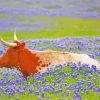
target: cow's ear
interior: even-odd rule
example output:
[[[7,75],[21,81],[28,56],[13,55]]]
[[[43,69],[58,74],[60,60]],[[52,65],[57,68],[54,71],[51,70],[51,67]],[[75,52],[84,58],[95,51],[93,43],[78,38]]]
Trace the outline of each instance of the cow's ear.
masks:
[[[23,42],[22,45],[23,49],[25,46],[25,42]]]

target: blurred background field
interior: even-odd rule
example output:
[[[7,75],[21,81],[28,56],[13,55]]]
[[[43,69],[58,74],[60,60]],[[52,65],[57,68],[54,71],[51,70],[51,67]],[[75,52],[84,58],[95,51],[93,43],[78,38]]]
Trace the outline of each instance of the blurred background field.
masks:
[[[93,36],[97,37],[100,36],[100,1],[98,0],[83,0],[85,1],[79,0],[54,0],[56,1],[50,0],[8,0],[0,0],[0,36],[4,37],[4,39],[12,39],[14,28],[16,28],[18,35],[20,39],[24,39],[31,38],[29,39],[43,38],[53,38],[68,37]]]

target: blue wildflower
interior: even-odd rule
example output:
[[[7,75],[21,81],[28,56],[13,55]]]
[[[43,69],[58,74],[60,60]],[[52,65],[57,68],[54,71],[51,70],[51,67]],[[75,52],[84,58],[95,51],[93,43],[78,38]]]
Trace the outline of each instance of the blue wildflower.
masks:
[[[57,94],[61,92],[63,91],[60,89],[58,90],[57,91],[56,89],[55,94]]]
[[[77,94],[76,93],[73,97],[74,100],[82,100],[82,99],[81,95]]]

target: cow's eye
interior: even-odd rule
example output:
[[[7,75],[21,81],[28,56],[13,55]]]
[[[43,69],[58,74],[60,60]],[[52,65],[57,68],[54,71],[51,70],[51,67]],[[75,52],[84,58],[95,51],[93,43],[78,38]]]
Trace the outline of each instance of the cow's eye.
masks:
[[[16,47],[12,48],[15,50],[18,48]]]

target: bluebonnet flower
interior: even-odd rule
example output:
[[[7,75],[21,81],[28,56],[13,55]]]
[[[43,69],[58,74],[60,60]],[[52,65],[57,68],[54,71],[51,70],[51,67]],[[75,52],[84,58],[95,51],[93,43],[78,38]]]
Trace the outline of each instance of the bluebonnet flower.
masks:
[[[89,72],[88,77],[89,79],[93,77],[92,76]]]
[[[44,98],[45,94],[43,92],[41,96],[42,97]]]
[[[83,85],[85,83],[83,81],[79,81],[77,82],[79,85]]]
[[[66,92],[66,96],[69,96],[70,94],[71,93],[67,90]]]
[[[16,97],[16,100],[20,100],[19,97]]]
[[[89,82],[88,80],[87,85],[90,86],[91,84],[90,80]]]
[[[100,86],[97,91],[100,92]]]
[[[56,89],[55,94],[57,94],[61,92],[63,91],[60,89],[58,90],[57,91]]]
[[[95,93],[98,89],[96,87],[93,87],[92,89]]]
[[[95,81],[98,79],[94,78],[91,80]]]
[[[71,66],[72,70],[75,70],[76,66],[76,64],[74,64]]]
[[[43,78],[42,80],[42,84],[46,84],[46,79]]]
[[[89,89],[86,89],[85,87],[84,91],[88,94],[89,94]]]
[[[64,85],[60,84],[59,83],[58,88],[62,88],[62,86]]]
[[[39,92],[37,91],[33,93],[37,94],[35,95],[39,95]]]
[[[59,83],[63,82],[63,79],[61,78],[57,80],[57,83]]]
[[[91,90],[93,89],[93,86],[90,85],[89,87],[88,85],[88,89]]]
[[[0,87],[0,91],[4,94],[6,94],[6,92],[4,88],[2,87]]]
[[[51,85],[48,87],[53,91],[54,91],[54,87]]]
[[[92,65],[92,68],[95,72],[96,70],[97,69],[95,65]]]
[[[76,93],[73,97],[74,100],[82,100],[82,99],[81,95],[77,94]]]
[[[81,62],[78,62],[78,66],[82,66]]]
[[[4,73],[3,76],[6,80],[9,76],[8,72],[6,73]]]
[[[4,52],[0,50],[0,55],[4,54],[2,53]]]
[[[68,84],[67,83],[63,83],[63,85],[65,88]]]
[[[25,90],[19,90],[20,95],[21,94],[24,94],[25,92]]]
[[[33,93],[35,91],[31,88],[29,88],[28,93],[29,94]]]
[[[70,90],[74,90],[75,89],[77,85],[75,84],[71,85],[70,85],[68,89]]]
[[[61,79],[62,78],[68,77],[66,76],[68,75],[64,72],[60,72]]]
[[[41,97],[39,97],[38,100],[43,100],[43,98]]]
[[[79,91],[83,89],[83,85],[80,85],[75,88]]]
[[[55,74],[53,74],[55,79],[58,79],[58,75],[54,73]]]
[[[40,85],[40,82],[37,82],[33,85],[37,87]]]
[[[92,75],[93,71],[91,68],[89,71],[88,69],[88,73],[91,73]]]
[[[89,64],[82,64],[82,65],[87,71],[90,67],[89,66]]]
[[[79,66],[78,69],[78,71],[81,71],[82,70],[82,66]]]
[[[45,92],[49,91],[49,87],[44,87],[43,90]]]
[[[74,94],[77,95],[78,93],[78,89],[74,89]]]
[[[96,50],[95,54],[96,56],[100,56],[100,52],[97,52]]]
[[[64,92],[63,94],[62,92],[62,96],[65,96]]]
[[[4,79],[2,78],[0,78],[0,86],[2,86],[4,82]]]
[[[53,73],[53,69],[51,68],[47,68],[47,69],[51,75]]]
[[[74,78],[77,78],[77,74],[75,73],[74,72],[71,76]]]

